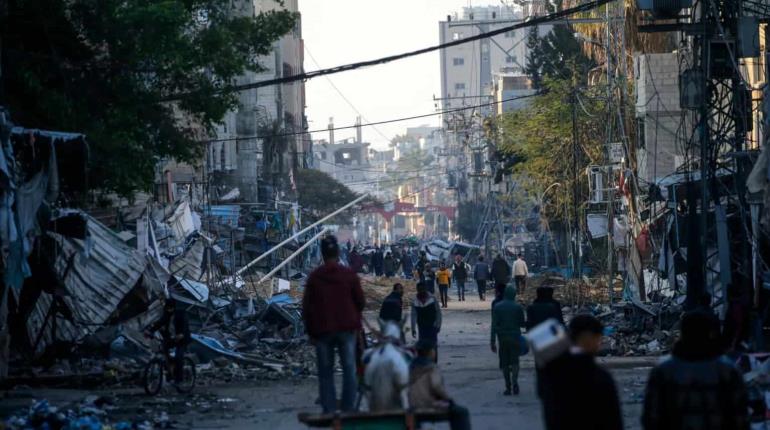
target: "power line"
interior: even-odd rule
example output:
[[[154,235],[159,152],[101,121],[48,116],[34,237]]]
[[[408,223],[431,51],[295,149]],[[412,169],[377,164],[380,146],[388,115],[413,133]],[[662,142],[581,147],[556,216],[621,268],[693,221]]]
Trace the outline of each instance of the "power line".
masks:
[[[229,138],[206,140],[201,142],[208,143],[212,143],[241,140],[246,139],[261,139],[277,137],[303,135],[309,133],[318,133],[327,132],[330,130],[339,130],[352,129],[358,127],[364,127],[405,121],[435,116],[450,113],[476,109],[481,107],[495,105],[511,101],[534,97],[540,95],[538,92],[534,94],[519,96],[492,102],[458,108],[443,110],[427,114],[392,119],[362,124],[357,124],[346,126],[337,127],[330,129],[320,129],[297,132],[291,132],[275,134],[244,136],[233,138]]]
[[[541,25],[575,14],[592,10],[615,0],[596,0],[578,6],[531,19],[527,21],[476,35],[428,47],[371,60],[354,63],[293,75],[246,84],[223,87],[219,92],[235,92],[306,80],[321,76],[328,75],[391,62],[479,40],[492,37],[513,30]],[[170,96],[162,101],[177,101],[193,93],[185,93]]]
[[[364,121],[369,122],[369,121],[353,104],[342,92],[327,75],[325,78],[330,85],[339,95]],[[321,66],[312,54],[309,49],[305,42],[304,48],[312,62],[314,63],[316,67],[320,68]],[[389,138],[377,128],[373,126],[374,131],[376,132],[387,141],[389,142],[391,138]]]

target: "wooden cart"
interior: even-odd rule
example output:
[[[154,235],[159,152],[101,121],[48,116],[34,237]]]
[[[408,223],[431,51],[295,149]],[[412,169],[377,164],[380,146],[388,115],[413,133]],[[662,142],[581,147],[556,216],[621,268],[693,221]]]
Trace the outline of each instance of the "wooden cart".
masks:
[[[298,420],[309,427],[320,428],[329,428],[337,430],[416,430],[419,422],[439,422],[448,421],[448,411],[439,409],[419,409],[407,411],[401,410],[386,411],[373,413],[369,412],[360,412],[316,415],[304,413],[298,414]]]

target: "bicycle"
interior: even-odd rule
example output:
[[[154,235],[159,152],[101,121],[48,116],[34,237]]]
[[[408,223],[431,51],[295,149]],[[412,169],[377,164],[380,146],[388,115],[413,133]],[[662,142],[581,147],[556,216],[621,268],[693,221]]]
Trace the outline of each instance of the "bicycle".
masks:
[[[157,395],[161,390],[165,379],[169,381],[173,381],[174,370],[174,362],[168,350],[161,346],[145,367],[143,375],[143,386],[147,395]],[[184,394],[189,393],[194,389],[196,378],[196,369],[195,364],[192,359],[184,356],[183,360],[182,381],[178,383],[171,382],[177,391]]]

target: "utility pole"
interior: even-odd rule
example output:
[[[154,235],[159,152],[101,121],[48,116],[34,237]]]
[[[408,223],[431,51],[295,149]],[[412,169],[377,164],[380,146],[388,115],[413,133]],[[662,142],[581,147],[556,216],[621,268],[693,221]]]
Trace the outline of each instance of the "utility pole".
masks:
[[[580,256],[579,230],[578,199],[578,153],[579,149],[578,140],[577,113],[577,88],[573,81],[573,88],[571,98],[572,114],[573,154],[572,152],[573,195],[572,243],[573,265],[573,277],[577,279],[581,276],[580,271],[581,271],[579,262]]]

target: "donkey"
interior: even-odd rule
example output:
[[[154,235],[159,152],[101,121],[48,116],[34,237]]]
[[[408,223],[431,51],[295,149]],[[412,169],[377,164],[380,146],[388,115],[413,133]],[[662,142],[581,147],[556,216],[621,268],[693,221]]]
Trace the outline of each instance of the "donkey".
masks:
[[[408,409],[408,389],[411,354],[401,347],[401,329],[397,323],[389,321],[380,321],[381,331],[379,336],[381,341],[375,346],[367,350],[364,354],[365,369],[364,374],[364,384],[366,388],[369,410],[373,412],[397,409]]]

